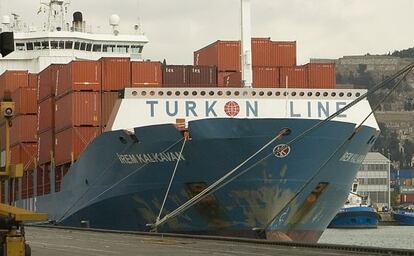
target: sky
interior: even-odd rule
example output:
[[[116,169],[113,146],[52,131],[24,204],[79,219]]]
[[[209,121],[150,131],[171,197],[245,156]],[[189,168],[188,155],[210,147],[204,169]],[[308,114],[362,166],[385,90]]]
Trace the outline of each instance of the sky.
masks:
[[[274,40],[289,41],[297,41],[298,55],[298,64],[308,63],[310,58],[338,58],[346,55],[381,54],[414,46],[414,34],[411,26],[414,22],[414,0],[252,0],[252,35],[256,37],[270,37]],[[84,18],[94,29],[102,32],[109,31],[108,18],[111,14],[118,14],[121,18],[120,33],[132,32],[133,25],[137,23],[139,16],[143,28],[150,42],[144,49],[145,59],[161,60],[166,59],[169,64],[191,64],[194,51],[217,40],[240,39],[240,0],[79,0],[71,0],[70,13],[80,9],[84,14]],[[36,14],[39,8],[39,0],[0,0],[0,13],[14,12],[20,14],[29,25],[40,19]]]

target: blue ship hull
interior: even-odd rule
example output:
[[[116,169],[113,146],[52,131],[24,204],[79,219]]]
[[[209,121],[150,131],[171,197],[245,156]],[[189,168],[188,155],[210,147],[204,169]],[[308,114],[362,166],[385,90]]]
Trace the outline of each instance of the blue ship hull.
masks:
[[[400,225],[405,225],[414,226],[414,214],[413,212],[409,212],[398,210],[400,211],[393,212],[393,217],[396,222]]]
[[[365,207],[355,206],[356,207],[342,208],[340,211],[334,218],[329,225],[330,228],[377,228],[380,218],[373,208],[369,207]]]
[[[265,145],[284,127],[291,128],[291,134],[275,142],[241,168],[240,172],[247,171],[197,204],[158,228],[162,232],[259,237],[276,240],[288,240],[316,242],[345,201],[351,184],[364,157],[372,146],[369,142],[378,133],[374,128],[364,127],[351,140],[347,140],[354,130],[355,124],[331,121],[291,146],[291,153],[283,159],[273,155],[273,149],[276,145],[286,143],[320,121],[318,120],[288,119],[212,119],[189,122],[188,128],[191,139],[186,142],[162,216],[177,208],[230,171]],[[60,192],[36,198],[36,210],[48,212],[51,219],[68,226],[80,226],[82,221],[88,221],[91,227],[107,229],[144,231],[156,220],[183,143],[183,136],[174,125],[168,124],[136,128],[133,135],[123,131],[106,132],[92,142],[62,180]]]

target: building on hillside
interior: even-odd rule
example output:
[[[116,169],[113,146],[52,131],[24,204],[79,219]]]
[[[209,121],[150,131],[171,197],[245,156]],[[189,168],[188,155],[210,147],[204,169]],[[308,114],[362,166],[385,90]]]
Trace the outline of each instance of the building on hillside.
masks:
[[[389,208],[391,204],[390,196],[390,160],[381,154],[377,152],[369,152],[362,164],[357,176],[359,186],[357,192],[360,195],[365,196],[369,196],[372,205],[380,211],[385,207]]]

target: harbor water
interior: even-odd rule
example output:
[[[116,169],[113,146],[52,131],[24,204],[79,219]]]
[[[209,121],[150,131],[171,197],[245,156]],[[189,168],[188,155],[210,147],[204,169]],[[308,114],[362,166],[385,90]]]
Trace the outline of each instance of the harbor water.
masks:
[[[414,226],[380,226],[376,229],[327,229],[323,234],[318,243],[337,244],[367,246],[388,248],[409,249],[414,249],[414,245],[413,241],[414,237]]]

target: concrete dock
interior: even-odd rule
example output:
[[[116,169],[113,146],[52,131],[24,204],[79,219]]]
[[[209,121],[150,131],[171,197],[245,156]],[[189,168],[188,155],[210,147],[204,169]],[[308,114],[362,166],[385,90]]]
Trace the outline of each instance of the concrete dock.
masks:
[[[252,240],[228,240],[197,238],[151,236],[147,235],[103,232],[36,227],[26,227],[26,238],[32,249],[32,256],[100,256],[121,255],[126,256],[149,255],[158,256],[167,255],[171,256],[180,255],[199,255],[218,256],[241,255],[251,256],[260,255],[293,255],[291,256],[335,255],[414,255],[414,251],[397,250],[393,251],[378,249],[369,250],[362,247],[356,248],[344,246],[337,247],[323,246],[308,247],[299,245],[290,244],[256,243]]]

